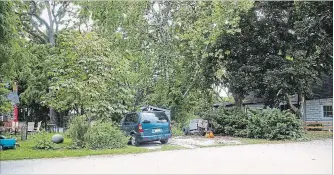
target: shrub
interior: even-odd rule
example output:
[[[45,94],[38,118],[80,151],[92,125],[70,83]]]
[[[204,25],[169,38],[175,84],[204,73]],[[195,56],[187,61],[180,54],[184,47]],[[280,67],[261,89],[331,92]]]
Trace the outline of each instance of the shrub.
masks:
[[[183,136],[184,134],[182,130],[182,125],[180,123],[176,123],[172,125],[172,135],[175,136]]]
[[[304,133],[301,120],[299,119],[293,114],[287,111],[282,112],[276,108],[271,110],[266,110],[262,112],[253,112],[251,116],[248,121],[247,130],[247,136],[251,138],[261,138],[274,140],[297,139],[302,137]]]
[[[82,116],[78,116],[72,119],[70,123],[69,129],[66,131],[66,135],[70,138],[71,138],[75,146],[84,147],[85,145],[84,141],[84,137],[87,131],[88,131],[89,125],[87,121],[87,117],[83,115]]]
[[[262,111],[250,111],[252,116],[248,117],[247,114],[237,109],[220,109],[215,111],[204,114],[203,118],[208,120],[213,126],[215,134],[224,135],[234,136],[238,137],[259,138],[270,139],[274,140],[295,139],[303,137],[304,132],[301,121],[293,114],[288,111],[281,112],[281,111],[277,109],[273,109]]]
[[[34,144],[33,147],[35,149],[43,149],[48,150],[53,149],[55,148],[55,144],[52,142],[50,137],[46,131],[43,130],[33,135],[32,136],[32,140]]]
[[[106,123],[98,122],[97,123],[90,127],[84,136],[84,139],[86,148],[93,149],[109,149],[120,148],[125,147],[128,141],[128,139],[118,128],[114,126],[110,123]]]
[[[247,119],[247,115],[243,113],[237,109],[226,110],[224,109],[219,109],[219,110],[204,114],[203,118],[209,121],[212,125],[214,129],[216,134],[227,135],[241,137],[246,137],[247,135],[245,131],[244,131],[246,128],[248,123]]]

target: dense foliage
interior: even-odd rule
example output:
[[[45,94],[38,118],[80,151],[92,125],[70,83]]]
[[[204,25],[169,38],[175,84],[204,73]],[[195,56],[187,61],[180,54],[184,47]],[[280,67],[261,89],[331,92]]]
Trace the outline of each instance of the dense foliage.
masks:
[[[112,122],[107,122],[100,120],[96,122],[90,124],[87,116],[83,115],[81,116],[77,116],[73,118],[70,122],[69,128],[66,132],[67,136],[72,139],[73,144],[73,148],[83,148],[83,147],[91,149],[108,149],[121,148],[125,146],[129,140]]]
[[[33,147],[35,149],[42,149],[46,150],[53,149],[55,148],[55,144],[51,141],[50,135],[48,135],[48,133],[44,130],[43,130],[39,132],[34,134],[33,136],[32,134],[32,140],[34,144]]]
[[[302,138],[304,132],[301,121],[297,119],[295,115],[288,111],[282,111],[275,109],[269,109],[261,111],[257,110],[251,111],[248,113],[244,113],[237,109],[232,109],[228,110],[224,109],[219,109],[219,110],[204,114],[204,118],[208,120],[212,124],[216,134],[240,137],[257,138],[267,139],[274,140],[278,140],[295,139]]]
[[[215,133],[219,134],[232,136],[245,137],[247,136],[245,132],[245,130],[248,124],[248,118],[246,114],[242,112],[238,109],[227,110],[223,109],[219,109],[218,111],[211,112],[203,114],[203,118],[208,120],[213,126],[214,130]]]
[[[323,72],[331,76],[332,68],[332,51],[326,50],[333,47],[332,40],[332,28],[332,10],[333,4],[330,2],[255,2],[253,7],[247,12],[241,15],[239,24],[240,32],[234,35],[224,35],[219,38],[214,49],[222,51],[222,56],[212,58],[222,63],[222,68],[226,71],[220,80],[229,86],[232,92],[237,105],[241,106],[243,98],[252,93],[264,100],[266,105],[273,107],[277,106],[281,101],[286,101],[295,113],[300,112],[290,102],[289,95],[299,94],[300,100],[300,104],[303,104],[304,98],[312,95],[311,89],[312,85],[316,83]]]
[[[246,129],[247,133],[247,137],[252,138],[261,138],[274,140],[297,139],[303,137],[304,132],[301,121],[297,119],[295,115],[290,112],[286,111],[282,112],[279,110],[275,109],[273,110],[266,110],[262,112],[254,112],[249,119]]]
[[[70,139],[71,138],[74,145],[80,147],[84,147],[85,145],[84,139],[89,127],[89,123],[87,122],[87,118],[84,114],[83,116],[77,116],[71,120],[68,130],[67,129],[66,133]]]
[[[11,48],[13,45],[15,33],[15,16],[10,8],[14,5],[10,2],[0,2],[0,56],[1,54],[0,63],[0,67],[1,71],[0,76],[0,113],[8,113],[12,108],[11,104],[10,103],[7,99],[7,95],[9,92],[7,88],[6,87],[6,81],[10,77],[8,77],[10,70],[11,72],[10,68],[6,68],[7,66],[10,67],[11,61],[11,57],[13,53],[12,49]]]
[[[122,148],[126,146],[129,140],[118,128],[114,126],[110,123],[100,122],[98,122],[94,124],[94,125],[90,127],[84,137],[85,143],[85,147],[91,149],[109,149]]]
[[[252,93],[265,100],[267,106],[274,107],[284,100],[290,105],[289,95],[299,94],[301,104],[305,97],[311,96],[311,88],[321,74],[331,75],[333,58],[332,51],[333,6],[331,2],[256,2],[245,0],[243,1],[126,1],[67,2],[49,1],[0,2],[0,51],[1,55],[0,94],[0,113],[11,110],[11,106],[5,98],[14,81],[18,81],[21,106],[24,110],[20,114],[20,119],[32,121],[36,120],[61,124],[65,117],[85,115],[89,120],[98,119],[106,122],[112,120],[118,122],[123,114],[129,111],[134,111],[147,104],[172,109],[172,119],[184,124],[194,115],[212,108],[213,103],[229,100],[235,102],[241,108],[244,97]],[[226,127],[216,126],[223,133],[242,136],[246,134],[230,128],[236,126],[243,128],[244,124],[229,118],[229,113],[222,121]],[[221,98],[220,90],[227,87],[234,97]],[[81,144],[83,135],[73,134],[74,140]],[[297,113],[304,111],[291,105],[292,112]],[[236,114],[237,118],[242,119],[242,114]]]

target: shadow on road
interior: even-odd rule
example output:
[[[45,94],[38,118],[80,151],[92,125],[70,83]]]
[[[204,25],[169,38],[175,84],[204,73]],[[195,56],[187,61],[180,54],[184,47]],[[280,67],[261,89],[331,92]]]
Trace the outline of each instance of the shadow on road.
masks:
[[[149,149],[160,149],[162,144],[160,142],[156,141],[152,142],[150,142],[142,143],[138,146],[141,147]]]

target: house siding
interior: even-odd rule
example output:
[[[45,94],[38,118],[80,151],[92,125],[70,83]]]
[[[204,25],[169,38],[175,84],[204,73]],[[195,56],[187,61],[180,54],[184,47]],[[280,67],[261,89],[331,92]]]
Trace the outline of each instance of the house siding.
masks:
[[[334,119],[331,117],[323,117],[323,106],[332,106],[333,104],[333,100],[332,98],[328,98],[326,99],[320,99],[310,100],[306,100],[305,107],[306,121],[331,121]]]
[[[264,109],[265,105],[262,103],[258,103],[260,104],[253,104],[245,105],[250,109]]]

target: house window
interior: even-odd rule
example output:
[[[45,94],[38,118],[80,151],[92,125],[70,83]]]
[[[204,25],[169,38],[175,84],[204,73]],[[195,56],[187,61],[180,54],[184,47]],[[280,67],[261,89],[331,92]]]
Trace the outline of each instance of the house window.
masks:
[[[333,107],[331,106],[323,106],[323,116],[326,117],[333,117]]]

